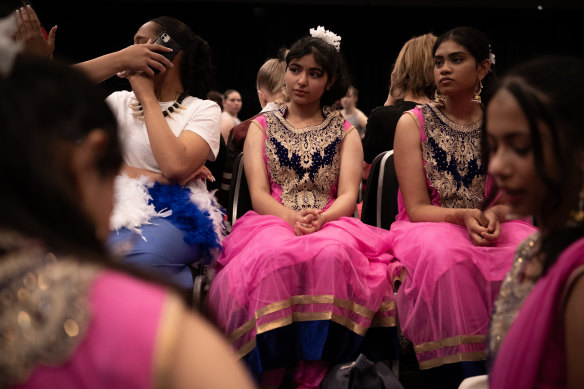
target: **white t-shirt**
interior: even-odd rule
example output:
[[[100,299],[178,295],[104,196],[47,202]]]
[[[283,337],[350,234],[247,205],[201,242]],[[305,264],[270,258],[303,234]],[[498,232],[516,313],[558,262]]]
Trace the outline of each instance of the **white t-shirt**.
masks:
[[[133,117],[133,111],[128,105],[135,102],[133,92],[124,90],[115,92],[109,95],[106,100],[117,118],[124,162],[130,166],[146,169],[160,173],[161,172],[152,152],[144,119]],[[221,110],[215,102],[208,100],[203,100],[188,95],[181,104],[187,109],[173,112],[171,118],[167,116],[167,123],[177,138],[185,130],[191,131],[202,137],[208,144],[211,150],[206,159],[214,161],[219,150],[220,138]],[[165,110],[175,102],[160,102],[161,110]]]

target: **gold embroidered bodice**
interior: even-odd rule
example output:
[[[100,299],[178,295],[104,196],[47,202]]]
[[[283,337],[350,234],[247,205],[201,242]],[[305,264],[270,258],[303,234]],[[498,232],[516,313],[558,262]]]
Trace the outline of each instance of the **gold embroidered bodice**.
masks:
[[[81,265],[76,261],[65,258],[57,259],[54,254],[49,253],[38,243],[11,233],[0,232],[0,388],[24,381],[35,366],[41,363],[54,365],[66,361],[82,339],[89,320],[87,296],[90,285],[98,270],[94,265]]]
[[[487,359],[489,366],[491,366],[502,343],[511,325],[515,319],[524,301],[531,291],[542,273],[542,268],[541,263],[533,256],[539,246],[540,232],[538,231],[530,236],[525,240],[521,242],[516,251],[513,264],[502,283],[498,297],[495,303],[491,320],[487,342]]]
[[[272,181],[282,187],[281,203],[287,207],[296,211],[308,208],[323,209],[327,204],[331,197],[336,197],[336,187],[340,171],[340,149],[346,132],[343,126],[344,120],[337,112],[329,114],[321,124],[297,129],[287,122],[284,116],[285,108],[264,114],[266,120],[265,137],[265,150],[268,166]]]
[[[435,103],[419,106],[422,111],[424,122],[424,132],[426,139],[422,144],[422,150],[426,174],[431,185],[438,193],[441,206],[449,208],[481,208],[485,199],[486,167],[482,165],[480,148],[483,120],[467,126],[458,125],[446,117],[435,105]]]

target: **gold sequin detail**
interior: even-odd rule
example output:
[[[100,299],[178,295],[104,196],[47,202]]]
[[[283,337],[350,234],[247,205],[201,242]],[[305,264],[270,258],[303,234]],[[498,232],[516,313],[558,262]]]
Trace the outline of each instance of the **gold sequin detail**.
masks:
[[[273,181],[282,187],[281,201],[284,206],[296,211],[308,208],[323,209],[331,198],[336,196],[336,191],[330,190],[337,185],[340,169],[340,149],[346,132],[343,127],[344,119],[336,112],[329,114],[321,124],[298,129],[288,123],[280,110],[264,114],[267,122],[266,130],[265,151],[267,157],[269,172]]]
[[[535,272],[541,272],[541,267],[534,256],[537,250],[537,243],[541,237],[539,231],[530,236],[519,245],[516,251],[514,262],[511,269],[507,274],[503,281],[499,292],[499,296],[495,302],[489,332],[487,348],[488,361],[492,363],[511,325],[515,319],[520,308],[524,300],[531,291],[537,279],[542,274],[534,274],[530,277],[525,277],[526,273],[531,269],[535,269]]]
[[[75,321],[71,319],[67,319],[64,324],[64,330],[66,334],[70,337],[74,337],[78,336],[80,331],[79,326],[76,321]]]
[[[422,111],[424,118],[424,132],[427,140],[421,143],[427,177],[432,187],[436,189],[440,198],[441,207],[452,208],[473,208],[480,209],[484,203],[485,193],[486,173],[474,175],[470,169],[471,161],[481,168],[481,145],[482,121],[467,126],[459,125],[447,118],[433,103],[427,105],[418,106]],[[457,187],[457,181],[452,172],[437,168],[440,165],[449,164],[454,161],[459,175],[463,177],[473,175],[471,183]],[[431,139],[445,153],[436,153],[429,142]]]
[[[81,339],[89,320],[87,296],[91,282],[99,270],[93,265],[82,264],[71,258],[59,258],[52,253],[47,253],[39,242],[24,239],[18,235],[2,231],[0,235],[0,246],[4,253],[0,263],[0,339],[0,387],[6,387],[23,382],[37,364],[58,364],[67,360]]]

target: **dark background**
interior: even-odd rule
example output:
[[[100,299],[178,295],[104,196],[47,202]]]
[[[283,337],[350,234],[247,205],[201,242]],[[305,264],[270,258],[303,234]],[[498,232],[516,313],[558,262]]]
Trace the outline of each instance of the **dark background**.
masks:
[[[222,91],[232,88],[241,91],[243,102],[240,118],[245,119],[260,110],[255,87],[255,78],[258,69],[267,58],[275,56],[280,48],[307,34],[309,29],[320,25],[342,36],[341,47],[351,71],[356,86],[360,91],[358,106],[368,115],[372,108],[383,104],[386,100],[391,67],[403,43],[413,36],[431,32],[438,35],[455,26],[468,25],[481,29],[490,37],[496,58],[495,73],[501,75],[511,66],[524,60],[546,54],[567,54],[583,57],[584,1],[549,0],[545,1],[523,0],[462,1],[394,0],[289,1],[281,0],[254,2],[240,0],[200,1],[136,1],[130,0],[65,2],[42,0],[34,0],[33,5],[46,29],[58,24],[57,41],[55,55],[72,62],[83,61],[130,45],[137,29],[148,20],[157,16],[166,15],[177,17],[189,25],[212,46],[215,68],[215,89]],[[115,78],[101,84],[109,91],[129,88],[127,81]]]

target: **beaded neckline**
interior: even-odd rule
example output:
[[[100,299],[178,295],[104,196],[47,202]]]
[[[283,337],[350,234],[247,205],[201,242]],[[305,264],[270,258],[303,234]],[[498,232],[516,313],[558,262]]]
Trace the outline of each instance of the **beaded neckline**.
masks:
[[[187,91],[185,91],[177,98],[173,104],[166,109],[162,111],[164,117],[172,118],[172,114],[182,110],[186,109],[186,107],[182,105],[182,102],[188,95]],[[133,110],[132,115],[135,117],[143,120],[144,115],[142,106],[140,102],[134,97],[132,97],[132,101],[128,106]]]

